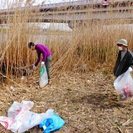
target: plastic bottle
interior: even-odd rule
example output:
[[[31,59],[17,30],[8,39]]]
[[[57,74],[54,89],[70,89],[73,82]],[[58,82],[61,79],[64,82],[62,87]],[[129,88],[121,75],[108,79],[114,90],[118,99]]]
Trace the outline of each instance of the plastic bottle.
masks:
[[[48,77],[45,64],[44,62],[41,62],[40,73],[39,85],[41,88],[47,85],[48,83]]]

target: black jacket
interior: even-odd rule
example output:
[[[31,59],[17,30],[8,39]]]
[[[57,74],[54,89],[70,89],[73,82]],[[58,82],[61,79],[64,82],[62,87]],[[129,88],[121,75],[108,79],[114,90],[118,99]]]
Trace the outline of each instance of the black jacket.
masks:
[[[121,61],[121,51],[119,51],[118,55],[114,69],[114,75],[117,77],[127,71],[130,66],[133,65],[133,57],[130,51],[127,51],[125,55]]]

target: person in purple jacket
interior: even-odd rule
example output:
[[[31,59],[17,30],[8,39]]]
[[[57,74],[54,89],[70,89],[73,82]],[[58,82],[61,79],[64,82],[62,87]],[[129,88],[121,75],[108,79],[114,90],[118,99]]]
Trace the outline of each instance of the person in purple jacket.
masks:
[[[44,61],[45,63],[46,68],[48,76],[48,79],[50,79],[49,69],[50,67],[50,63],[52,58],[52,54],[50,50],[46,45],[42,44],[36,44],[32,42],[30,42],[29,41],[28,46],[31,50],[36,50],[38,58],[36,62],[34,62],[36,63],[32,65],[32,68],[35,69],[37,65],[38,65],[40,61]],[[41,58],[42,55],[42,60]]]

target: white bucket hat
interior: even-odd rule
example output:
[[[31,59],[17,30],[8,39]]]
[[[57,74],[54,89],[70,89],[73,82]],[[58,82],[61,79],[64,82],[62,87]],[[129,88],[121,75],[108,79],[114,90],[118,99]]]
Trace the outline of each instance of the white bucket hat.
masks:
[[[118,44],[122,44],[122,45],[127,47],[128,45],[128,43],[126,39],[121,39],[116,43]]]

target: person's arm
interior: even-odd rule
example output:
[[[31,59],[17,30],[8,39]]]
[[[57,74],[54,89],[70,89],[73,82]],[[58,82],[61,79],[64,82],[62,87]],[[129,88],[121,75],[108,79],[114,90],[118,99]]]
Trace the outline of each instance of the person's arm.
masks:
[[[133,55],[131,51],[130,52],[129,60],[130,66],[133,66]]]
[[[42,61],[44,61],[45,63],[46,59],[46,55],[44,51],[43,51],[42,55],[43,55]]]
[[[45,47],[45,46],[41,47],[40,46],[40,50],[42,55],[42,61],[45,62],[46,61],[46,57],[47,51]]]

